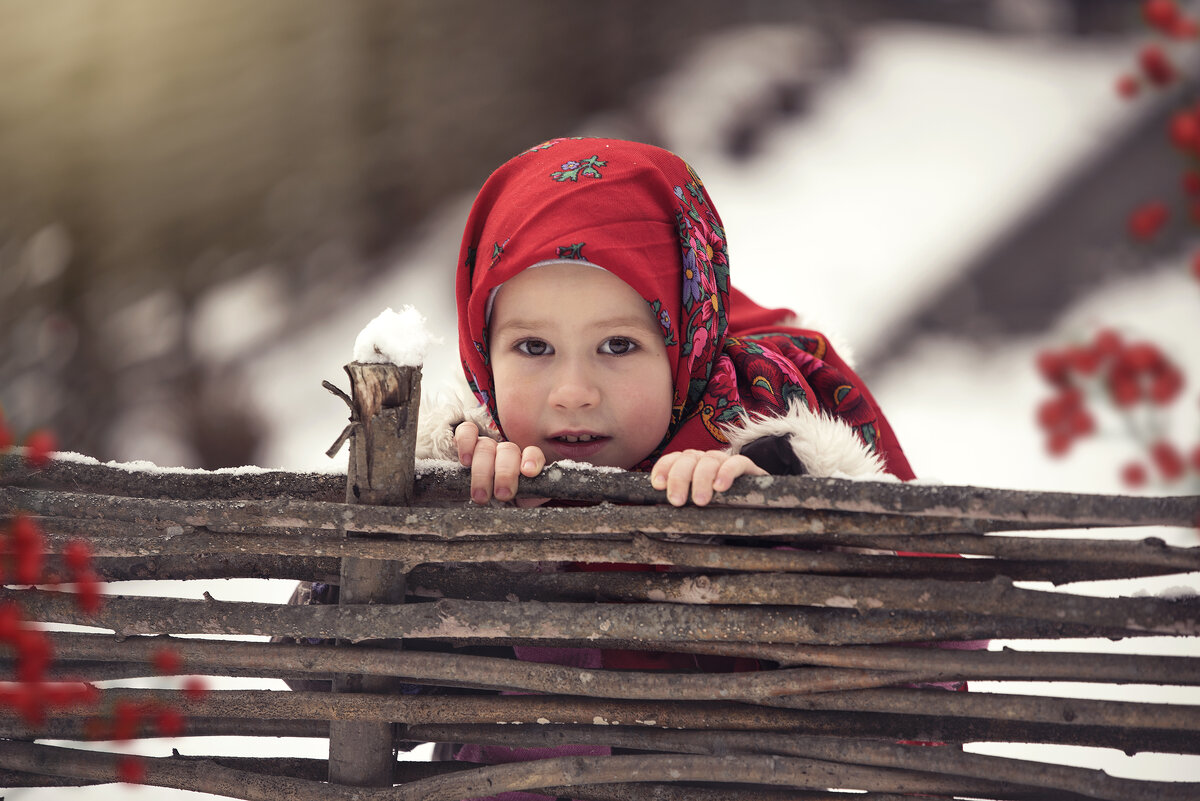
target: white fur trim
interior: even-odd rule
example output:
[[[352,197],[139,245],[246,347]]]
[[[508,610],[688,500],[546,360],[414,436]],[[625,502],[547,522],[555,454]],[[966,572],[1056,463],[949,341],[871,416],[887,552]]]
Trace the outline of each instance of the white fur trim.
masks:
[[[453,438],[454,430],[461,422],[475,422],[483,436],[496,437],[496,431],[485,408],[479,404],[467,385],[465,378],[460,375],[457,382],[432,398],[427,398],[422,404],[419,415],[415,454],[417,459],[436,459],[458,461],[458,455]]]
[[[898,480],[886,471],[883,457],[870,451],[851,428],[843,422],[821,412],[813,413],[802,402],[790,404],[787,414],[777,417],[755,416],[743,420],[743,425],[724,429],[734,453],[738,453],[746,445],[763,437],[787,437],[793,451],[810,476],[878,480]]]

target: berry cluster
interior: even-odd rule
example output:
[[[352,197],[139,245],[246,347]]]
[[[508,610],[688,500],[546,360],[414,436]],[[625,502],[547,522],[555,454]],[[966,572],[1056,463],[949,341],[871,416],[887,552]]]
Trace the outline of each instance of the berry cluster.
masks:
[[[54,657],[52,644],[44,631],[28,621],[18,601],[0,602],[0,653],[8,651],[14,655],[15,676],[0,676],[0,707],[12,708],[31,727],[44,726],[49,711],[74,708],[100,709],[103,692],[86,681],[50,680]],[[74,584],[74,602],[89,617],[100,612],[102,596],[99,578],[93,568],[91,550],[86,541],[70,541],[62,548],[63,575],[46,570],[47,547],[42,533],[34,518],[18,512],[5,521],[0,517],[0,584],[31,585]],[[90,716],[83,721],[88,739],[122,741],[133,739],[148,724],[160,737],[182,735],[186,722],[181,712],[166,705],[117,700],[106,713]],[[42,469],[57,446],[53,433],[41,429],[24,438],[24,460],[31,469]],[[144,761],[135,755],[121,755],[116,762],[117,779],[127,783],[144,783],[146,774]],[[179,674],[183,663],[177,651],[162,647],[152,659],[158,675]],[[207,691],[202,679],[194,676],[184,681],[183,692],[190,700],[201,700]],[[0,412],[0,452],[11,448],[17,441]]]
[[[1116,91],[1123,97],[1131,99],[1141,94],[1143,89],[1165,89],[1179,82],[1179,71],[1168,50],[1200,38],[1200,22],[1185,15],[1174,0],[1144,0],[1142,7],[1143,18],[1159,40],[1145,45],[1137,54],[1137,69],[1117,78]],[[1200,225],[1200,171],[1190,166],[1200,158],[1200,104],[1181,107],[1170,119],[1167,132],[1168,140],[1189,160],[1181,178],[1181,184],[1188,206],[1189,217]],[[1168,204],[1159,199],[1142,202],[1130,213],[1127,223],[1129,235],[1137,241],[1153,240],[1170,220],[1171,214]],[[1191,271],[1196,280],[1200,282],[1200,252],[1192,258]]]
[[[1096,432],[1096,421],[1086,402],[1090,399],[1099,399],[1125,418],[1127,426],[1144,448],[1151,463],[1165,482],[1178,482],[1188,471],[1182,452],[1162,434],[1161,412],[1180,397],[1184,384],[1183,372],[1155,345],[1144,341],[1127,342],[1113,329],[1103,329],[1087,344],[1044,350],[1038,354],[1037,365],[1042,376],[1056,391],[1055,395],[1041,403],[1037,411],[1037,422],[1046,434],[1046,448],[1054,456],[1066,455],[1075,441]],[[1137,462],[1124,466],[1121,479],[1129,486],[1141,486],[1148,482],[1149,473],[1142,463]],[[1189,458],[1193,469],[1200,474],[1200,444],[1196,444]]]

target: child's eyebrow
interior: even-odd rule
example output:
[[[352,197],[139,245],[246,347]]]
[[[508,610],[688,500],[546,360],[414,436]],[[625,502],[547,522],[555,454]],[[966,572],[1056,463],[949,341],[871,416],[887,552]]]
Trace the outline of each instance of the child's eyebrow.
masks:
[[[611,317],[588,322],[586,327],[596,329],[631,327],[650,330],[655,328],[644,315],[631,314]],[[541,331],[555,326],[556,322],[535,318],[520,318],[505,321],[498,325],[495,330],[532,331]]]

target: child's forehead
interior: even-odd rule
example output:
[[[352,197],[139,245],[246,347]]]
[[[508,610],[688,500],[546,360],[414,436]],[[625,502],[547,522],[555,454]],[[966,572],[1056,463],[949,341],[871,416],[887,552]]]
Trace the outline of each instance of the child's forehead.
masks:
[[[507,325],[564,316],[590,317],[595,316],[641,323],[652,317],[647,302],[633,287],[603,267],[588,263],[556,263],[540,265],[523,271],[499,286],[493,292],[489,318],[498,311],[495,319],[489,319],[490,324]]]

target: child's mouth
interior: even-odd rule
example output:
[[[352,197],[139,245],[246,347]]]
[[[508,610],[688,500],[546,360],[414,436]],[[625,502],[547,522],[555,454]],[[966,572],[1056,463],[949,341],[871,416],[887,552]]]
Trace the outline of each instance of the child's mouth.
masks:
[[[555,450],[562,456],[574,459],[585,459],[599,451],[609,441],[610,437],[596,434],[565,434],[550,438]]]

